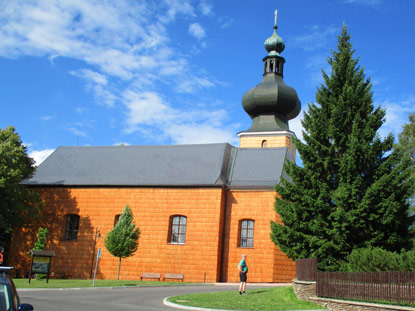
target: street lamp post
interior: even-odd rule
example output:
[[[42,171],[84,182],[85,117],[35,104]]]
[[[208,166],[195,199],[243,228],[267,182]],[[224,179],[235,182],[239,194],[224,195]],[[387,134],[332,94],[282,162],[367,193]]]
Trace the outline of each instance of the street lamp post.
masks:
[[[101,230],[97,229],[96,228],[95,233],[94,241],[93,250],[91,262],[90,275],[90,279],[92,279],[93,265],[94,264],[95,250],[97,239],[101,238],[100,231]]]

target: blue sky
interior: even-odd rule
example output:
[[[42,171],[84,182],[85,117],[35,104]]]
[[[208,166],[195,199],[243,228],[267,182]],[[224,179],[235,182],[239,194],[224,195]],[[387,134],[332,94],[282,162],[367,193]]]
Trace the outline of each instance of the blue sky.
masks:
[[[0,129],[13,124],[28,148],[29,154],[39,163],[58,146],[111,145],[121,144],[146,145],[228,142],[238,146],[237,133],[250,128],[251,120],[240,105],[243,93],[261,82],[263,66],[262,59],[266,54],[263,43],[273,33],[274,11],[278,9],[278,34],[284,39],[286,47],[282,55],[286,60],[284,71],[284,81],[296,89],[305,111],[307,104],[314,101],[316,88],[322,82],[321,69],[329,71],[327,58],[336,45],[343,23],[347,25],[356,55],[373,83],[374,103],[387,110],[386,121],[379,133],[384,136],[391,131],[397,136],[411,112],[415,112],[414,61],[415,39],[415,0],[295,0],[291,1],[251,0],[160,0],[156,1],[124,0],[111,1],[95,0],[56,0],[18,1],[0,0]],[[290,128],[301,138],[301,115],[290,122]]]

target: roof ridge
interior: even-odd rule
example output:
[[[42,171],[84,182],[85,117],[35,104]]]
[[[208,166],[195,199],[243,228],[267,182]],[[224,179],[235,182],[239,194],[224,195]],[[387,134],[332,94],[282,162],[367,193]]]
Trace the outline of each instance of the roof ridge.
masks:
[[[222,146],[229,145],[233,147],[235,147],[228,143],[208,143],[206,144],[188,144],[166,145],[114,145],[92,146],[60,146],[56,149],[64,148],[62,149],[97,149],[124,148],[174,148],[183,147],[187,148],[188,147],[213,146]]]

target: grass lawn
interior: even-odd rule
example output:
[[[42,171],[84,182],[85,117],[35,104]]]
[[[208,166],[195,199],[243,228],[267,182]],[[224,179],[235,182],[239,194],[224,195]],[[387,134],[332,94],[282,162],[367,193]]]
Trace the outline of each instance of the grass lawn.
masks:
[[[301,310],[324,309],[322,306],[309,302],[298,300],[293,292],[292,287],[274,287],[255,290],[248,290],[246,295],[240,295],[238,291],[211,293],[192,294],[170,297],[167,301],[187,306],[216,309],[237,310]]]
[[[14,282],[17,288],[71,288],[88,287],[92,287],[92,280],[61,279],[49,279],[49,283],[46,283],[46,280],[40,280],[32,279],[30,284],[28,284],[28,279],[13,279]],[[177,282],[170,282],[148,281],[142,281],[114,280],[95,280],[95,287],[105,287],[128,286],[163,286],[170,285],[191,284],[195,283]]]

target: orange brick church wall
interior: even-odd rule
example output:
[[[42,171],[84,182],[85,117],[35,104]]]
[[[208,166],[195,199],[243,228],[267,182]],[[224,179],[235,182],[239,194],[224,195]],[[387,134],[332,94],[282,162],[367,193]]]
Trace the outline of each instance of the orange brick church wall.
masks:
[[[114,227],[114,217],[122,212],[127,203],[133,212],[134,220],[141,232],[138,251],[132,257],[122,260],[120,279],[138,280],[143,272],[163,273],[183,273],[187,282],[219,282],[222,268],[222,282],[239,282],[237,267],[241,254],[246,252],[249,269],[249,282],[289,282],[295,277],[295,264],[284,255],[270,240],[270,220],[279,220],[273,208],[275,197],[275,191],[263,191],[225,190],[221,188],[44,188],[38,189],[45,201],[44,219],[39,222],[34,221],[28,229],[15,231],[12,241],[9,262],[17,268],[22,276],[29,271],[30,258],[26,254],[33,246],[38,226],[49,228],[48,244],[45,250],[54,250],[57,256],[52,259],[51,271],[58,277],[62,276],[85,279],[90,277],[95,231],[99,229],[102,237],[97,240],[95,251],[101,247],[102,253],[97,272],[97,279],[115,279],[117,274],[118,260],[105,249],[104,240],[107,234]],[[186,243],[183,245],[168,243],[169,219],[171,215],[182,215],[187,217]],[[244,218],[255,220],[254,248],[241,248],[237,246],[239,220]],[[80,218],[79,232],[77,241],[65,241],[64,236],[67,214],[78,214]],[[223,228],[226,238],[222,242]],[[222,255],[224,264],[221,268]]]
[[[280,218],[275,212],[274,208],[275,198],[275,191],[251,190],[231,190],[227,195],[228,207],[227,205],[226,218],[229,220],[226,227],[224,259],[225,265],[224,269],[226,282],[239,282],[239,277],[237,266],[243,253],[247,255],[246,261],[249,267],[248,278],[248,282],[291,282],[295,277],[295,263],[284,254],[280,250],[270,239],[270,220],[280,222]],[[254,220],[254,239],[252,248],[245,248],[239,247],[238,235],[239,223],[243,219],[250,219]]]
[[[110,279],[117,278],[118,259],[109,254],[104,245],[104,240],[107,234],[114,226],[114,217],[122,212],[127,203],[132,210],[135,222],[140,230],[139,247],[134,256],[122,260],[120,279],[139,279],[142,272],[167,273],[185,273],[185,281],[196,282],[203,282],[205,278],[207,282],[216,282],[218,278],[218,259],[220,240],[220,224],[222,196],[222,188],[200,189],[152,188],[47,188],[40,191],[46,202],[45,219],[40,225],[49,229],[47,250],[54,250],[57,256],[52,259],[51,270],[58,276],[63,274],[75,278],[88,278],[90,273],[95,231],[99,229],[102,236],[97,242],[96,249],[101,248],[103,253],[99,263],[97,278]],[[23,274],[28,271],[29,263],[28,257],[23,255],[33,247],[34,237],[22,232],[16,232],[12,242],[10,262]],[[187,216],[186,245],[168,244],[169,216],[177,214]],[[79,232],[77,241],[63,241],[67,214],[78,214],[80,218]]]

